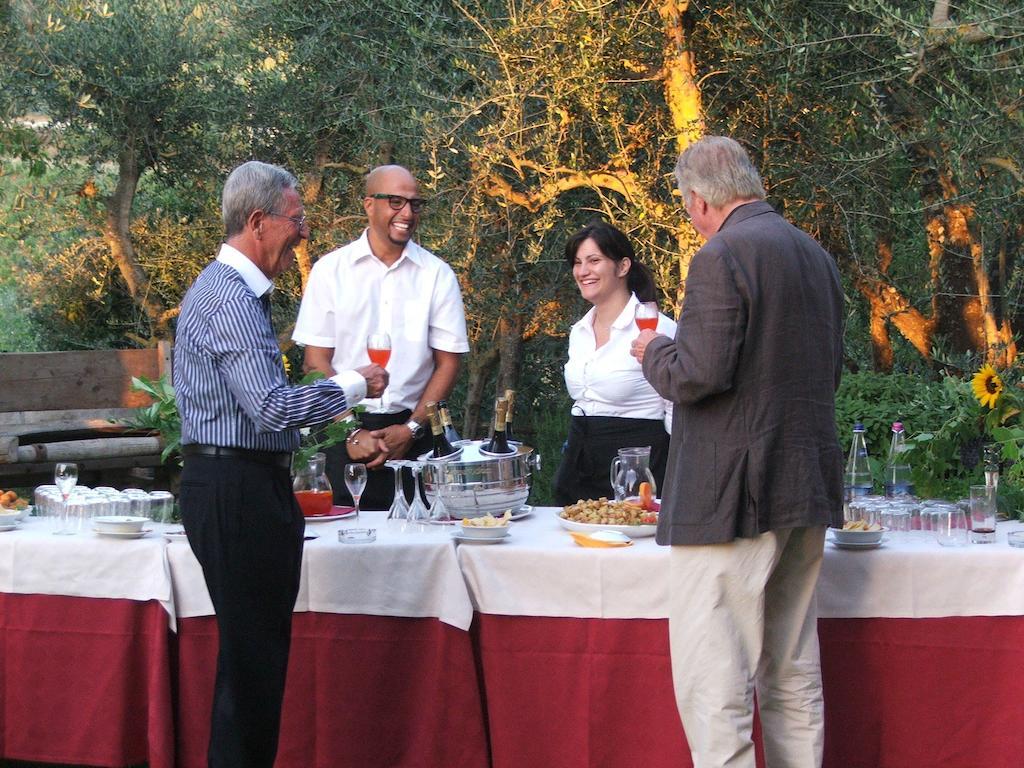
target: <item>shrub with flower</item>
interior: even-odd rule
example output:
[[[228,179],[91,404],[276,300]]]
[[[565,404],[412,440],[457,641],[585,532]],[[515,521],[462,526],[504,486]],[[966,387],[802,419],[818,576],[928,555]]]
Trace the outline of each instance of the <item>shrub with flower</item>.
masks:
[[[966,496],[970,485],[983,482],[986,468],[998,468],[1001,472],[1000,495],[1002,508],[1010,514],[1024,507],[1024,461],[1019,461],[1024,451],[1024,419],[1022,412],[1024,393],[1020,385],[1022,371],[1015,367],[1000,372],[990,365],[984,365],[968,380],[948,375],[943,381],[945,419],[942,423],[911,438],[909,454],[918,494],[925,497],[961,498]],[[912,402],[907,411],[915,411]]]

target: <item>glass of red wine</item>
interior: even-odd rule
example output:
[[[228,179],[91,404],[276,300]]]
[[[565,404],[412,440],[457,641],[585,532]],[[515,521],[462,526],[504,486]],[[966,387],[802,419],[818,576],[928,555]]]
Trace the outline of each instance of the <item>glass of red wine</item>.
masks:
[[[641,331],[646,330],[656,330],[658,322],[658,306],[656,302],[640,302],[636,305],[635,312],[635,320],[636,324]]]
[[[391,354],[391,340],[389,334],[381,332],[370,334],[367,338],[367,350],[370,361],[382,367],[386,367],[389,361]],[[385,411],[384,394],[382,393],[379,406],[371,412],[381,413]]]

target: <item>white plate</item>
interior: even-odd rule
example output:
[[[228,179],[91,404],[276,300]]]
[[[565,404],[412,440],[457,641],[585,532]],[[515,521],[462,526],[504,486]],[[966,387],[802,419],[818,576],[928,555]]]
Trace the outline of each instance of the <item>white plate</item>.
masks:
[[[462,539],[501,539],[506,537],[510,534],[509,525],[484,527],[484,526],[471,527],[464,526],[460,523],[458,527],[452,531],[452,535]]]
[[[356,511],[353,509],[352,511],[342,514],[336,515],[314,516],[304,518],[307,523],[314,523],[329,522],[356,517]]]
[[[177,541],[187,541],[187,535],[183,529],[177,529],[173,530],[168,530],[163,532],[163,537],[172,542]]]
[[[657,529],[656,524],[627,525],[593,524],[581,523],[565,519],[561,515],[561,510],[557,510],[554,514],[562,527],[568,530],[589,533],[601,530],[609,530],[623,533],[632,538],[638,538],[654,536]]]
[[[0,524],[0,532],[12,531],[13,530],[18,529],[19,525],[16,521],[15,523],[5,524]]]
[[[452,532],[452,538],[460,543],[479,544],[498,544],[510,538],[510,534],[505,536],[488,538],[473,538],[462,536],[458,530]]]
[[[532,515],[533,511],[533,507],[530,505],[523,505],[513,513],[510,519],[512,522]]]
[[[100,536],[107,537],[125,539],[136,539],[144,537],[153,531],[150,529],[145,529],[138,531],[113,531],[94,529],[95,533]]]
[[[841,542],[833,539],[830,544],[839,549],[850,550],[863,550],[880,548],[887,542],[888,538],[884,538],[878,542],[854,543]]]

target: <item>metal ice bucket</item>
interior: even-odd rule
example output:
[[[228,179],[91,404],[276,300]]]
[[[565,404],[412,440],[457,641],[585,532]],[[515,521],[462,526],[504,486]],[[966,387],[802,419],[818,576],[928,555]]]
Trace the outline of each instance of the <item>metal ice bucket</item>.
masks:
[[[449,512],[454,518],[477,517],[488,513],[499,515],[510,509],[514,512],[525,503],[529,495],[532,470],[540,470],[540,456],[530,447],[515,443],[509,443],[516,449],[514,453],[503,455],[488,454],[481,449],[485,441],[473,441],[463,440],[454,445],[462,451],[447,460],[435,460],[424,454],[419,457],[423,464],[422,478],[428,499],[432,503],[438,492]]]

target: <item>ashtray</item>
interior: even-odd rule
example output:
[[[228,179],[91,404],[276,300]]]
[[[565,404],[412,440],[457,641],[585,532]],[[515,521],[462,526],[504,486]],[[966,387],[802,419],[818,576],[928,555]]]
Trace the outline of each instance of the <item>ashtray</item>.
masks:
[[[376,529],[370,528],[346,528],[338,530],[338,538],[340,543],[354,543],[358,544],[367,543],[373,543],[376,539]]]
[[[1017,530],[1015,531],[1008,532],[1007,539],[1010,546],[1020,548],[1024,548],[1024,530]]]

